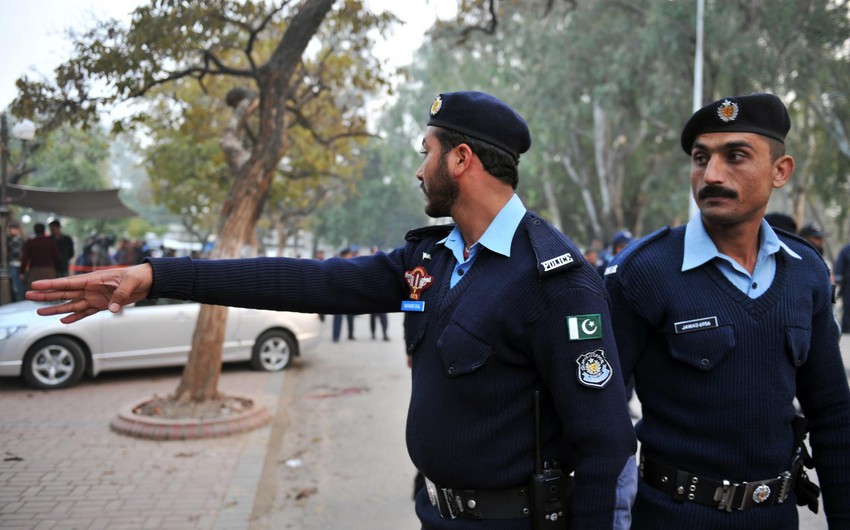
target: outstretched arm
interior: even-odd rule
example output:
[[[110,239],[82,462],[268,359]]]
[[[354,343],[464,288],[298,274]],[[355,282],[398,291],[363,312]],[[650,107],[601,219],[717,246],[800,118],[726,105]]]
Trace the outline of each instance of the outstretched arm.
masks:
[[[123,306],[146,298],[151,288],[153,280],[152,267],[146,263],[134,267],[102,270],[87,274],[33,282],[31,290],[26,293],[26,298],[35,301],[67,301],[61,304],[44,307],[37,310],[38,314],[44,316],[69,313],[60,320],[67,325],[106,309],[116,314]]]

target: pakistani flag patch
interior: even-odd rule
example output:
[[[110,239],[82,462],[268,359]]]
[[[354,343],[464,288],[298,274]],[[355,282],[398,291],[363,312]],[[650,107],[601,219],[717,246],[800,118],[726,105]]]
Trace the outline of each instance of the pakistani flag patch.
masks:
[[[579,315],[566,317],[567,328],[570,341],[575,341],[602,338],[602,326],[600,314],[590,314],[586,315]]]

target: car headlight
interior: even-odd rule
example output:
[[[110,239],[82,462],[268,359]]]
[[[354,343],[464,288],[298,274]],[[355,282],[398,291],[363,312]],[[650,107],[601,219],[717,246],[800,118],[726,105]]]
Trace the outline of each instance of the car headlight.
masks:
[[[27,326],[0,326],[0,340],[5,340],[10,338],[20,331],[25,329]]]

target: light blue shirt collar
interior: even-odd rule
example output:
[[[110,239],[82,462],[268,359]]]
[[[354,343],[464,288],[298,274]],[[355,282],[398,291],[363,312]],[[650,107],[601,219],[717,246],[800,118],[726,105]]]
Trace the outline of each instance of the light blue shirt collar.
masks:
[[[686,225],[684,244],[684,255],[681,270],[686,271],[696,268],[716,258],[730,259],[719,252],[707,232],[702,222],[701,216],[698,212]],[[780,240],[770,225],[762,218],[761,225],[761,242],[759,250],[759,256],[766,257],[774,254],[780,250],[784,251],[790,256],[796,259],[803,259]],[[739,266],[735,268],[745,271]],[[733,266],[738,265],[733,262]]]
[[[509,257],[513,237],[522,219],[526,213],[526,209],[518,195],[514,194],[496,216],[477,243],[473,245],[473,249],[479,245],[499,254]],[[456,225],[449,235],[438,243],[442,243],[451,250],[459,262],[463,262],[463,253],[464,241],[459,229]]]

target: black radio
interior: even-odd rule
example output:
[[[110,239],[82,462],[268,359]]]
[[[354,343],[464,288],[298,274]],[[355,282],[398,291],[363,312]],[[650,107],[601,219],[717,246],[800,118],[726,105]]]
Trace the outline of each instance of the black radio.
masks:
[[[573,487],[572,478],[565,475],[557,462],[543,462],[541,448],[539,391],[535,391],[534,403],[535,417],[534,421],[535,437],[535,470],[530,479],[530,487],[533,528],[537,530],[568,530],[571,526],[570,508],[569,503]]]

